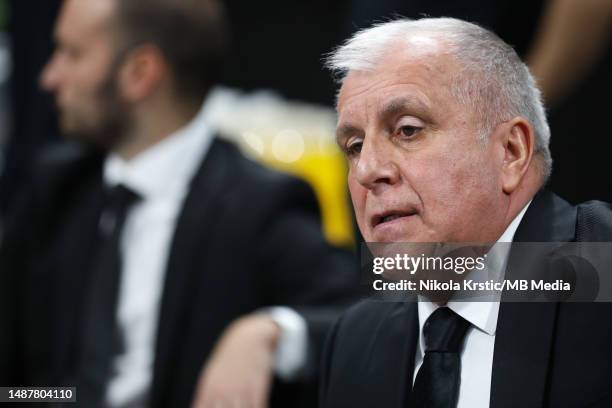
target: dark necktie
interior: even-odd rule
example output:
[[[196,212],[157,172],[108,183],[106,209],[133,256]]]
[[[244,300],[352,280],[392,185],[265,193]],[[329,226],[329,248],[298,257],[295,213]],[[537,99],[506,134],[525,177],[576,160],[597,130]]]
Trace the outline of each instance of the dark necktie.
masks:
[[[470,326],[470,323],[446,307],[440,307],[434,311],[424,324],[423,331],[425,346],[425,355],[414,384],[409,406],[411,408],[456,408],[460,383],[460,352],[466,332]]]
[[[77,397],[80,407],[95,407],[104,405],[104,393],[111,374],[113,356],[118,353],[121,347],[120,333],[116,319],[117,302],[121,267],[120,238],[127,211],[131,205],[138,200],[138,195],[123,186],[119,185],[107,191],[104,208],[100,218],[97,250],[92,263],[92,271],[83,306],[83,319],[81,324],[79,359],[77,369],[78,386]]]

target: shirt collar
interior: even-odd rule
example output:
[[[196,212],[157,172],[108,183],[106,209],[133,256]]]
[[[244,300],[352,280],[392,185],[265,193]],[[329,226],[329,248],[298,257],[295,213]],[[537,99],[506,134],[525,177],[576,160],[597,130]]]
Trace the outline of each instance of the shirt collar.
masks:
[[[212,140],[212,132],[208,124],[207,108],[209,104],[207,100],[191,121],[130,160],[125,160],[112,152],[105,160],[103,177],[106,184],[111,186],[122,184],[139,194],[145,199],[175,194],[179,194],[187,189],[188,184],[195,173],[199,164],[207,153]]]
[[[499,302],[481,301],[483,302],[457,301],[450,300],[447,305],[449,308],[469,322],[477,329],[491,336],[495,336],[499,307]],[[525,213],[531,202],[530,200],[521,211],[512,221],[498,240],[497,243],[505,243],[512,242],[517,229]],[[428,317],[439,307],[437,304],[425,300],[418,302],[419,328],[422,334],[424,324]],[[499,265],[504,265],[503,271],[508,257],[509,245],[494,245],[491,251],[489,252],[490,256],[488,262],[493,262]]]

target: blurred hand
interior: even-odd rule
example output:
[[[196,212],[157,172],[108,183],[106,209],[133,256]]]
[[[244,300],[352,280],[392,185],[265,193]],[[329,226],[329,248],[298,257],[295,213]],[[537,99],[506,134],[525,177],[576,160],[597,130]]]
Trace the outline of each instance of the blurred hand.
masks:
[[[263,314],[251,314],[236,320],[224,332],[202,372],[196,388],[192,408],[266,408],[268,404],[269,394],[274,368],[274,358],[276,347],[281,331],[278,325],[269,317]]]

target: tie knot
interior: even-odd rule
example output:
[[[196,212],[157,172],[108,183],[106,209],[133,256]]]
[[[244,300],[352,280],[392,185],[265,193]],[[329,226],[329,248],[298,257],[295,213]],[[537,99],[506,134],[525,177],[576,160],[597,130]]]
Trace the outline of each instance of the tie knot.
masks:
[[[111,188],[110,188],[105,191],[105,198],[104,209],[100,221],[100,227],[103,234],[108,236],[121,228],[126,214],[129,207],[137,202],[141,198],[138,194],[123,185],[117,185]]]
[[[140,199],[139,195],[132,190],[125,186],[120,184],[110,188],[106,192],[106,207],[110,209],[111,208],[117,210],[126,209]]]
[[[459,352],[464,338],[470,323],[447,307],[438,307],[430,316],[424,324],[423,331],[426,352]]]

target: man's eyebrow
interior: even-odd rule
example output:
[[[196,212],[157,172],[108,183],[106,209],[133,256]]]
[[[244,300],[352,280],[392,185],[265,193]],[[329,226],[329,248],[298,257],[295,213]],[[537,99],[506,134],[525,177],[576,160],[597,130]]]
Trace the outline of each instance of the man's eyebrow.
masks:
[[[401,113],[407,111],[412,111],[419,114],[423,116],[429,116],[429,112],[430,110],[429,106],[420,99],[416,97],[400,97],[392,100],[383,106],[380,112],[381,116],[386,117],[391,117],[396,116]]]
[[[342,141],[352,134],[358,133],[360,132],[359,128],[353,125],[349,124],[343,124],[339,126],[338,126],[336,130],[336,142],[340,147]]]

